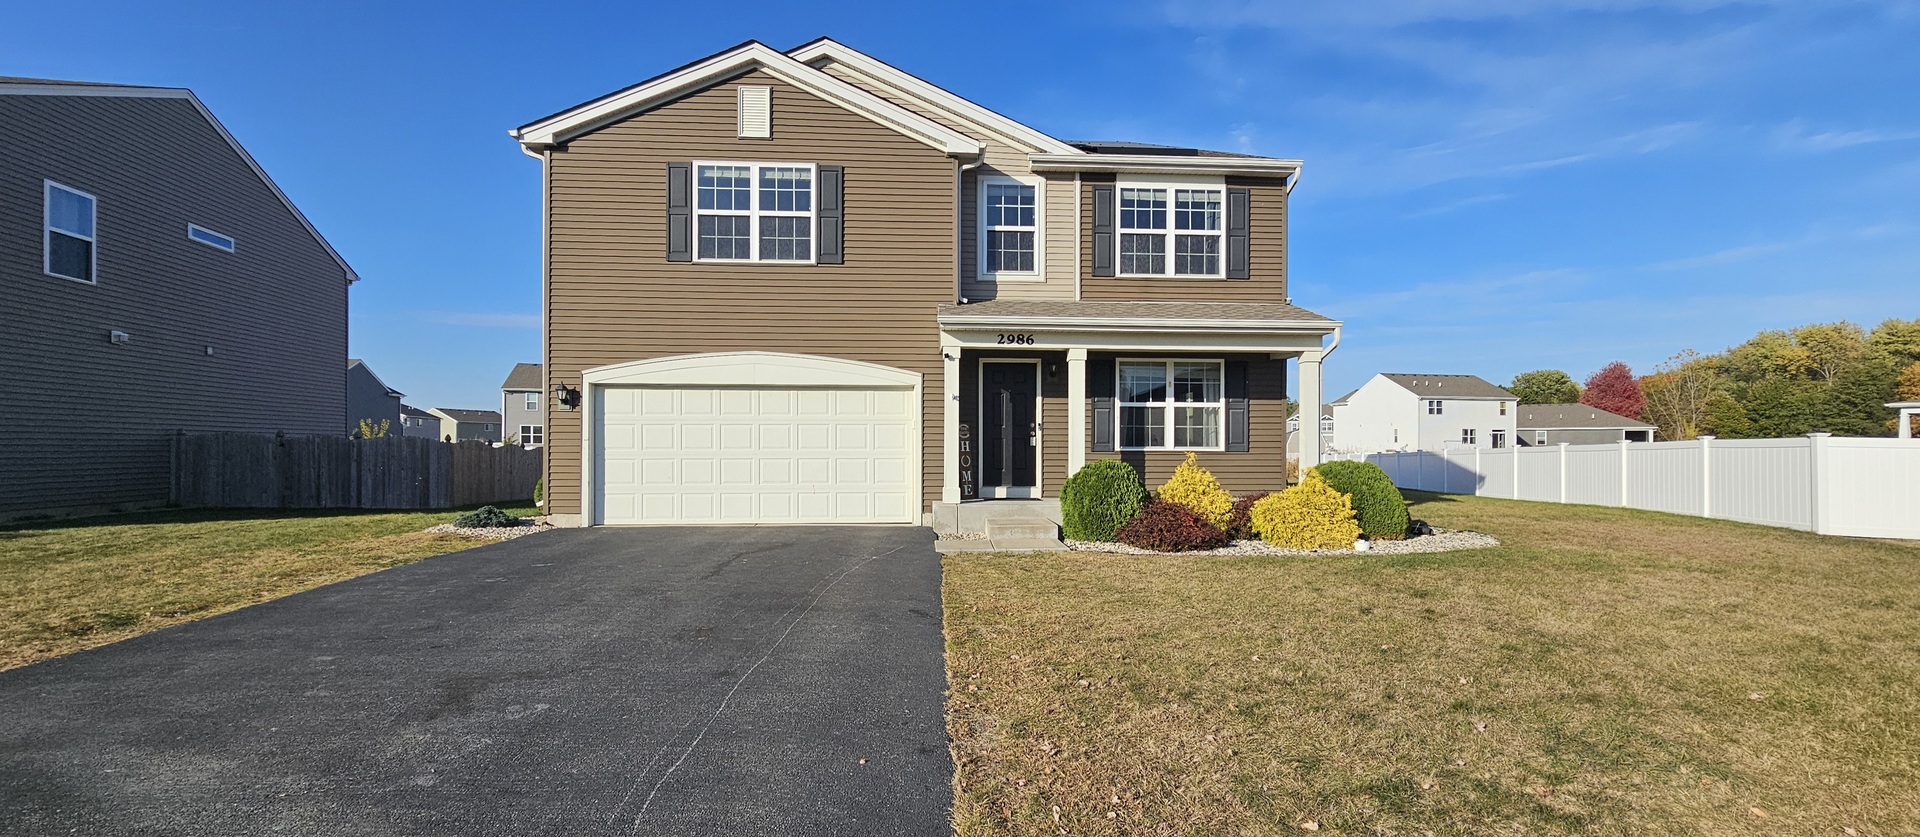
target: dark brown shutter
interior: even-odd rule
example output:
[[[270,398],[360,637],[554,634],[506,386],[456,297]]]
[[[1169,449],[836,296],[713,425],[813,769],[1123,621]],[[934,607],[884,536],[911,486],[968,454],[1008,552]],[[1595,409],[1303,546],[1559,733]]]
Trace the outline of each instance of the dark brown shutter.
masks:
[[[1110,184],[1094,184],[1092,188],[1093,211],[1092,228],[1092,277],[1111,277],[1115,275],[1115,263],[1116,251],[1114,231],[1115,223],[1115,187]]]
[[[843,191],[844,171],[842,166],[818,166],[817,262],[821,264],[843,264]]]
[[[1092,452],[1111,452],[1115,450],[1115,370],[1114,359],[1110,358],[1090,358],[1086,366],[1088,395],[1091,402],[1091,419],[1092,423],[1091,448]]]
[[[1248,452],[1250,448],[1250,407],[1248,373],[1250,364],[1243,360],[1228,360],[1225,365],[1226,407],[1226,429],[1225,450],[1229,452]]]
[[[692,196],[691,167],[690,163],[668,163],[667,168],[667,262],[692,262],[691,200]]]
[[[1226,237],[1226,278],[1231,279],[1250,279],[1250,190],[1242,188],[1227,190]]]

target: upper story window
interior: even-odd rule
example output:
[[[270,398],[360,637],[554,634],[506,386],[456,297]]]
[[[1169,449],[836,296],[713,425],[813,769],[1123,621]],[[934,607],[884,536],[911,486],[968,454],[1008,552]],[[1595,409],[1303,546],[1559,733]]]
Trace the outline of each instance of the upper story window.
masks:
[[[1012,275],[1037,275],[1039,240],[1039,187],[1034,183],[1004,177],[982,178],[980,199],[981,215],[980,222],[981,276],[991,278]]]
[[[1461,440],[1463,444],[1470,445],[1476,444],[1476,439],[1477,435],[1475,429],[1462,429]]]
[[[1508,409],[1508,402],[1501,401],[1503,402],[1499,402],[1499,415],[1503,416],[1507,415]]]
[[[44,182],[43,269],[47,274],[94,284],[97,261],[95,227],[97,201],[94,196],[48,180]]]
[[[524,405],[525,403],[525,409],[531,410],[538,409],[540,394],[536,392],[527,392],[525,395]]]
[[[190,239],[229,253],[236,252],[236,241],[232,237],[189,223],[187,235]]]
[[[696,258],[701,261],[770,261],[811,262],[814,257],[813,238],[816,204],[814,197],[815,168],[812,164],[700,162],[694,164]]]
[[[1118,362],[1117,413],[1119,447],[1126,449],[1222,450],[1225,414],[1224,363],[1220,361],[1125,361]]]
[[[1443,402],[1439,400],[1428,400],[1426,403],[1428,415],[1443,415]]]
[[[1118,193],[1119,223],[1119,274],[1123,276],[1175,276],[1222,277],[1224,191],[1221,187],[1120,185]]]

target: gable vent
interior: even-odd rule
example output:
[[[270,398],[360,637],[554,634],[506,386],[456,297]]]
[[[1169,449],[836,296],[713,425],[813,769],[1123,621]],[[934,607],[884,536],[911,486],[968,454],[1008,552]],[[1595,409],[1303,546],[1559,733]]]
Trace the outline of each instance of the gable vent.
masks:
[[[771,138],[770,96],[771,88],[766,86],[739,86],[737,92],[738,138]]]

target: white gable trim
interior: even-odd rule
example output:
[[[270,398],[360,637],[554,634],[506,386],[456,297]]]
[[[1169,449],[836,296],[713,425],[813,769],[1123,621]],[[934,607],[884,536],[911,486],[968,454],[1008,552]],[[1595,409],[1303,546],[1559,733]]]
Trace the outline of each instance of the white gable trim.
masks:
[[[1027,146],[1030,151],[1061,154],[1087,154],[1071,145],[988,109],[865,54],[827,38],[823,38],[791,51],[789,55],[802,62],[817,67],[830,63],[841,65],[860,77],[888,87],[929,107],[967,121],[979,128]]]
[[[162,88],[121,86],[41,84],[0,84],[0,95],[41,95],[45,96],[183,99],[191,103],[196,109],[320,245],[345,273],[349,283],[358,281],[360,277],[268,175],[260,165],[191,91],[183,88]]]
[[[552,146],[610,123],[642,112],[756,69],[848,109],[950,155],[973,156],[984,150],[981,142],[914,113],[755,41],[665,75],[508,132],[529,152]]]

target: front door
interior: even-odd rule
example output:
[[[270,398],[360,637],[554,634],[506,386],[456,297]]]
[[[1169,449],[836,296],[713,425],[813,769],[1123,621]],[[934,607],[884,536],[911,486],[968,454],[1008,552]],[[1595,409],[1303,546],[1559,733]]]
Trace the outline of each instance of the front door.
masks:
[[[1037,413],[1038,393],[1038,363],[1023,361],[982,361],[981,425],[982,431],[981,482],[984,496],[1009,497],[1032,496],[1036,481],[1037,444],[1041,430]]]

